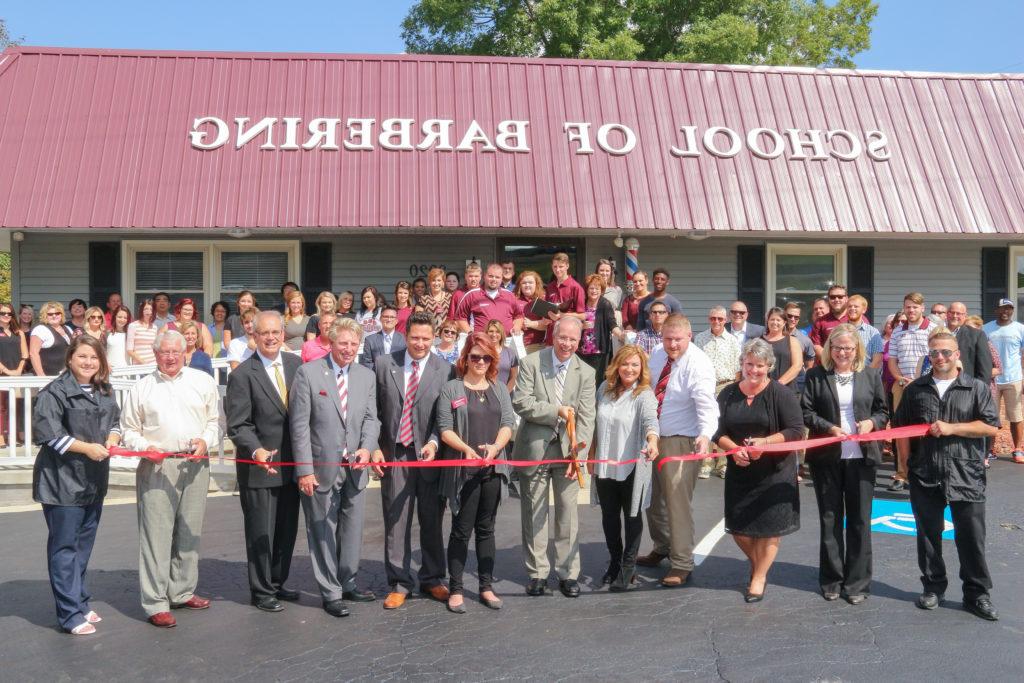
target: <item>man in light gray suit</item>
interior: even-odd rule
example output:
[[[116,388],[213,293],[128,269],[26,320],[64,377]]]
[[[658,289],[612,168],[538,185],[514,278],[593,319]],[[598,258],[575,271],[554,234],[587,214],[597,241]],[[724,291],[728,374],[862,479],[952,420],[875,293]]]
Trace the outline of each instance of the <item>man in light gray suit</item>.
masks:
[[[573,457],[565,427],[571,410],[575,412],[577,442],[577,451],[585,451],[592,438],[595,423],[596,401],[594,371],[575,356],[582,334],[582,320],[564,315],[557,321],[553,334],[553,346],[528,355],[521,363],[513,398],[513,407],[523,420],[516,437],[513,458],[524,460],[561,459]],[[541,465],[521,469],[520,480],[523,490],[521,502],[522,535],[526,567],[530,578],[526,591],[531,596],[544,595],[551,566],[547,554],[549,489],[554,488],[555,514],[555,566],[561,592],[567,597],[577,597],[580,591],[577,579],[580,572],[577,505],[579,484],[566,465]]]
[[[303,365],[297,370],[289,396],[289,414],[298,487],[301,493],[313,570],[322,596],[325,611],[336,617],[349,615],[343,600],[366,602],[374,600],[372,592],[358,591],[355,581],[360,557],[364,506],[363,492],[368,478],[366,468],[377,445],[380,428],[377,416],[375,377],[372,372],[355,362],[362,334],[361,326],[352,319],[338,318],[330,329],[331,353],[326,357]],[[350,467],[339,466],[339,460],[355,463]]]
[[[375,363],[378,411],[381,420],[380,451],[374,452],[374,460],[399,461],[434,460],[440,444],[436,423],[438,397],[445,384],[455,377],[455,368],[431,351],[434,335],[434,321],[431,314],[420,312],[410,316],[407,323],[406,348],[378,356]],[[450,592],[443,584],[446,573],[446,562],[442,530],[444,502],[439,489],[440,469],[388,468],[381,473],[381,496],[385,529],[385,568],[390,591],[384,602],[384,609],[396,609],[402,605],[415,586],[410,568],[412,551],[411,540],[413,507],[419,524],[422,561],[418,574],[420,592],[440,601],[447,601]]]

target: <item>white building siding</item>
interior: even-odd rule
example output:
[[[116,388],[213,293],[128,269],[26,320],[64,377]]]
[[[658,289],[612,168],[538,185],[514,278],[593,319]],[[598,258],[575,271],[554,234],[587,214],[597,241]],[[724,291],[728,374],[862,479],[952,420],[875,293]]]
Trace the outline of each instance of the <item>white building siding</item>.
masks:
[[[874,322],[901,308],[905,294],[917,290],[925,296],[926,309],[936,302],[963,301],[971,314],[979,314],[987,320],[991,317],[991,311],[981,312],[981,245],[966,237],[937,241],[898,241],[874,240],[875,253],[874,278],[875,287],[874,300],[875,313],[869,315]]]
[[[24,242],[14,243],[16,249],[12,255],[14,284],[12,294],[16,304],[24,303],[38,305],[46,301],[55,300],[65,305],[73,298],[87,298],[89,291],[89,242],[103,238],[93,234],[52,234],[26,232]]]

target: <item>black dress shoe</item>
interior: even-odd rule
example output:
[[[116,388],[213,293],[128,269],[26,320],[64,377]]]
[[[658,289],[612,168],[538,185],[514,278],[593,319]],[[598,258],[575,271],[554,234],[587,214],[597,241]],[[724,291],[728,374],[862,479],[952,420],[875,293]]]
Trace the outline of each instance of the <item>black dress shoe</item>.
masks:
[[[939,595],[933,592],[923,592],[916,600],[916,606],[922,609],[929,610],[934,610],[939,606],[942,596]]]
[[[979,617],[991,621],[998,621],[998,614],[989,598],[982,597],[975,600],[964,599],[963,605],[966,610]]]
[[[864,602],[867,598],[867,594],[848,594],[844,596],[844,597],[847,602],[852,605],[858,605]]]
[[[282,587],[276,591],[276,596],[279,600],[292,601],[298,601],[300,598],[300,592]]]
[[[579,597],[580,593],[580,588],[578,582],[574,579],[566,579],[564,580],[560,580],[559,585],[560,590],[565,597],[574,598]]]
[[[370,591],[361,591],[356,589],[349,591],[344,591],[342,596],[344,601],[359,602],[371,602],[375,601],[375,594]]]
[[[752,593],[749,589],[745,592],[744,599],[746,603],[755,603],[760,602],[763,600],[767,590],[767,583],[766,583],[761,593],[759,594]]]
[[[329,615],[336,617],[344,617],[349,615],[349,609],[344,605],[342,600],[334,600],[336,601],[325,602],[323,608]]]
[[[283,610],[283,606],[279,602],[276,597],[262,597],[254,599],[252,604],[257,608],[263,611],[270,612],[279,612]]]
[[[531,596],[541,596],[545,594],[547,590],[547,581],[544,579],[534,578],[529,581],[526,587],[526,593]]]
[[[619,566],[613,563],[611,563],[602,578],[602,585],[609,585],[617,578],[621,570]]]

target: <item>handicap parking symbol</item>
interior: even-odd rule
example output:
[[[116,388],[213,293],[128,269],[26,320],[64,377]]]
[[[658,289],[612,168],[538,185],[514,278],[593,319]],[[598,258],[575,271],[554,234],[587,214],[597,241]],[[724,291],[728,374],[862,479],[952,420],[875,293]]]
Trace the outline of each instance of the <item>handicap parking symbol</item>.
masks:
[[[872,532],[876,532],[916,536],[916,525],[910,502],[875,499],[872,504],[871,527]],[[941,538],[952,540],[954,536],[950,510],[947,506],[944,512],[944,530]]]

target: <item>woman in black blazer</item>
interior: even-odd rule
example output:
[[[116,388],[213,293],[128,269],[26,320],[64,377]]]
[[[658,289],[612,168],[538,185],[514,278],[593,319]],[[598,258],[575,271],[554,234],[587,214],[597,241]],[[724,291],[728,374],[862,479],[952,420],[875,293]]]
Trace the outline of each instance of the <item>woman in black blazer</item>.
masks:
[[[806,460],[810,466],[820,517],[820,560],[819,579],[823,597],[830,602],[842,596],[851,604],[860,604],[868,596],[872,572],[871,525],[871,507],[877,466],[882,462],[880,442],[844,442],[808,450]],[[868,433],[885,427],[889,416],[881,377],[878,370],[865,366],[866,352],[857,330],[849,324],[842,324],[832,330],[822,350],[822,364],[807,372],[802,401],[804,420],[812,438]]]

